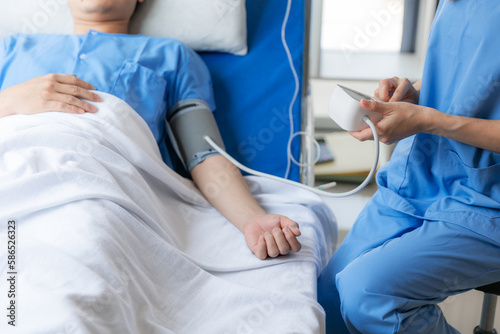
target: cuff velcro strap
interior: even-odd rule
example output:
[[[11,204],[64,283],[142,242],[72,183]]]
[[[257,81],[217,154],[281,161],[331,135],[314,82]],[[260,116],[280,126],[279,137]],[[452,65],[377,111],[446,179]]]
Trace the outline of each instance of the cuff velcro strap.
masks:
[[[213,155],[219,154],[204,140],[204,136],[208,136],[218,145],[224,148],[223,142],[217,125],[214,117],[209,107],[204,101],[196,99],[190,99],[181,101],[172,107],[168,113],[168,123],[175,141],[174,146],[176,146],[179,154],[187,169],[190,171],[199,163]]]

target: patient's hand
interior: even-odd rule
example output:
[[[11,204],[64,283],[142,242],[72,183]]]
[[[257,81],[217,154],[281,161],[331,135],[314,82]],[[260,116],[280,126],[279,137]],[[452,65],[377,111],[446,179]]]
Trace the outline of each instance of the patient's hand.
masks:
[[[273,214],[268,214],[257,217],[253,222],[243,226],[243,231],[247,245],[259,259],[265,259],[267,256],[272,257],[276,257],[281,254],[282,255],[288,254],[290,251],[297,252],[301,249],[301,244],[296,238],[301,234],[298,223],[284,216]]]
[[[0,92],[0,117],[16,114],[33,114],[51,111],[55,111],[78,114],[97,111],[96,107],[81,100],[84,99],[97,102],[101,100],[99,96],[89,90],[96,90],[92,85],[78,78],[74,75],[56,74],[50,74],[43,76],[34,78],[24,83],[10,87]]]

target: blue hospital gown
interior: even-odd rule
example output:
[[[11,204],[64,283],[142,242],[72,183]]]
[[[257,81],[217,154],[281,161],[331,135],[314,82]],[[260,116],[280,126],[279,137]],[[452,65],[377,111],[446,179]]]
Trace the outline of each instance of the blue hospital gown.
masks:
[[[326,313],[327,333],[402,333],[437,334],[458,333],[452,326],[448,325],[438,305],[449,296],[500,280],[500,154],[475,147],[435,135],[421,133],[400,141],[389,162],[377,173],[378,190],[359,216],[353,227],[320,276],[318,283],[318,298]],[[485,119],[500,119],[500,36],[499,32],[500,4],[497,0],[441,0],[430,35],[420,94],[420,104],[450,114]]]
[[[32,35],[18,34],[6,37],[0,41],[0,91],[17,84],[25,82],[33,78],[51,73],[64,74],[76,74],[79,78],[92,84],[99,91],[114,95],[122,99],[134,108],[147,123],[156,139],[165,162],[176,171],[183,171],[180,162],[174,155],[167,138],[164,121],[170,108],[180,101],[188,99],[200,99],[208,103],[213,112],[215,108],[211,78],[207,68],[199,56],[189,48],[177,40],[136,35],[104,33],[91,30],[85,35],[64,35],[50,34]]]

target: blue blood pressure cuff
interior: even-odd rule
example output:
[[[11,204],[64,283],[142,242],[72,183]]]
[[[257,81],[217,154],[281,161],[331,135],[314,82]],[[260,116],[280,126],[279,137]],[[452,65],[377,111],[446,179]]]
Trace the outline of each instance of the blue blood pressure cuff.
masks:
[[[207,103],[202,100],[196,99],[188,99],[177,102],[168,112],[167,121],[167,127],[169,131],[170,140],[172,141],[174,148],[189,172],[198,164],[213,155],[219,154],[216,150],[211,147],[210,144],[205,141],[204,136],[208,136],[220,147],[224,148],[223,141],[214,117]]]

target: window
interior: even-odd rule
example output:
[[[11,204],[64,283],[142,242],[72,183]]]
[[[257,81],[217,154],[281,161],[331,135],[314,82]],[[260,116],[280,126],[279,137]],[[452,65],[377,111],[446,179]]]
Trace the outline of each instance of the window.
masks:
[[[321,49],[340,52],[347,58],[354,53],[365,52],[399,52],[401,44],[403,28],[404,0],[352,0],[348,1],[340,0],[324,0],[323,4],[322,21],[322,28]]]
[[[420,78],[425,55],[427,37],[433,17],[437,0],[323,0],[312,3],[311,48],[317,48],[311,51],[311,59],[318,61],[309,69],[313,77],[352,80],[378,80],[382,78],[395,76],[406,77],[413,79]]]

